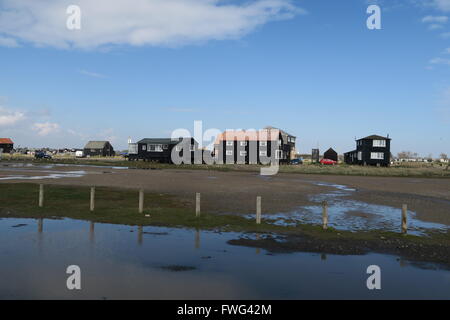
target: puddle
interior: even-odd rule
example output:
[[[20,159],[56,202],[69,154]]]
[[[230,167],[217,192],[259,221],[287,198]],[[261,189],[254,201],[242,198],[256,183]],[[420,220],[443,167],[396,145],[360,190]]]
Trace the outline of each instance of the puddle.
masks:
[[[49,173],[46,175],[31,176],[23,175],[11,175],[4,177],[0,177],[0,180],[33,180],[50,179],[71,178],[77,178],[82,177],[87,174],[86,171],[71,171],[55,173],[55,171],[32,171],[32,173]],[[2,172],[4,171],[3,169]]]
[[[1,278],[0,299],[214,299],[432,299],[450,299],[450,271],[434,268],[421,268],[394,256],[378,254],[369,254],[361,256],[345,256],[309,253],[274,254],[261,249],[230,245],[226,241],[243,237],[256,238],[255,234],[223,233],[156,227],[135,227],[95,223],[68,219],[59,220],[7,219],[0,220],[0,270]],[[368,265],[379,265],[383,273],[382,290],[368,290],[366,286]],[[78,265],[81,270],[82,291],[71,291],[66,288],[67,275],[66,270],[69,265]],[[20,228],[10,228],[20,224],[27,224]],[[164,237],[154,236],[161,233],[168,234]]]
[[[329,226],[339,230],[356,231],[379,230],[399,232],[401,224],[401,209],[383,205],[370,204],[365,202],[348,199],[346,197],[351,196],[356,189],[343,185],[333,184],[321,182],[312,182],[316,185],[330,187],[336,189],[308,197],[310,200],[318,205],[302,206],[289,213],[269,214],[263,215],[263,219],[276,225],[294,226],[297,224],[322,224],[322,205],[323,201],[328,201]],[[417,219],[415,211],[408,211],[408,233],[415,235],[425,235],[428,231],[439,232],[448,232],[449,226],[437,223],[425,222]],[[250,219],[254,219],[254,214],[245,216]]]

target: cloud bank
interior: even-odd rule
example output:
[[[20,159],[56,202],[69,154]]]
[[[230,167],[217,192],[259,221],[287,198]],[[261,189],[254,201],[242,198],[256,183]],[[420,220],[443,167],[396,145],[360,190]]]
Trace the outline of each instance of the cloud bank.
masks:
[[[79,0],[2,0],[0,7],[0,37],[7,40],[6,44],[14,46],[22,42],[31,43],[37,46],[48,46],[60,48],[75,48],[88,49],[118,45],[150,46],[176,46],[213,40],[238,39],[270,21],[289,19],[306,11],[294,5],[291,0],[252,0],[245,2],[214,0]],[[67,6],[77,4],[81,10],[81,30],[70,30],[65,26],[69,16],[66,12]]]

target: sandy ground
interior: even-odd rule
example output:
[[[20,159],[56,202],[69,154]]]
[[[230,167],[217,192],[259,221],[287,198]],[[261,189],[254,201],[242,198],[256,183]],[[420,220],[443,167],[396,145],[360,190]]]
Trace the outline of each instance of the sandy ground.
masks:
[[[137,189],[142,188],[149,192],[166,193],[174,195],[184,201],[194,202],[196,192],[202,193],[202,211],[218,213],[254,213],[257,194],[262,197],[263,213],[289,212],[297,207],[312,204],[309,197],[313,195],[333,191],[333,187],[316,185],[317,181],[342,185],[356,189],[350,198],[373,204],[387,205],[400,208],[403,203],[408,204],[410,210],[415,211],[420,220],[450,225],[450,179],[431,179],[380,177],[337,176],[327,175],[280,174],[268,177],[248,172],[229,172],[198,170],[179,170],[175,169],[159,170],[146,170],[80,166],[61,166],[41,168],[37,167],[22,168],[2,165],[0,169],[0,183],[11,183],[20,182],[71,185],[120,187]],[[61,174],[70,173],[84,171],[80,177],[64,177],[56,179],[9,179],[17,176],[28,177],[43,177],[56,173]]]

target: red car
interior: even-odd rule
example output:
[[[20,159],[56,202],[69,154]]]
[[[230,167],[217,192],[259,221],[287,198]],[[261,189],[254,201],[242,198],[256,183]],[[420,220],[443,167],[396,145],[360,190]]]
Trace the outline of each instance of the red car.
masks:
[[[319,161],[321,162],[320,163],[324,165],[333,165],[337,164],[337,161],[336,161],[329,159],[323,159]]]

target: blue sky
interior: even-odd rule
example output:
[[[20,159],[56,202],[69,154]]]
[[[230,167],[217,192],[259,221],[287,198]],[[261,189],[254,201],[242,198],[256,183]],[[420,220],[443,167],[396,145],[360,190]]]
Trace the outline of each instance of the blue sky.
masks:
[[[280,0],[231,1],[197,0],[171,0],[176,7],[165,7],[160,0],[136,0],[136,7],[124,5],[124,0],[96,1],[96,9],[87,0],[59,1],[0,0],[0,136],[13,138],[17,145],[33,147],[81,147],[89,140],[109,139],[117,149],[125,149],[128,136],[136,140],[145,137],[169,137],[173,129],[184,128],[193,131],[193,120],[203,120],[203,128],[234,129],[261,128],[270,124],[297,136],[299,152],[306,153],[318,145],[322,150],[332,146],[341,153],[354,149],[354,138],[372,134],[391,135],[393,153],[405,150],[417,152],[424,156],[450,152],[450,0],[413,1],[313,0],[296,1]],[[82,13],[81,30],[67,30],[65,8],[70,4],[79,4]],[[367,6],[376,2],[381,8],[382,30],[369,30],[366,26]]]

